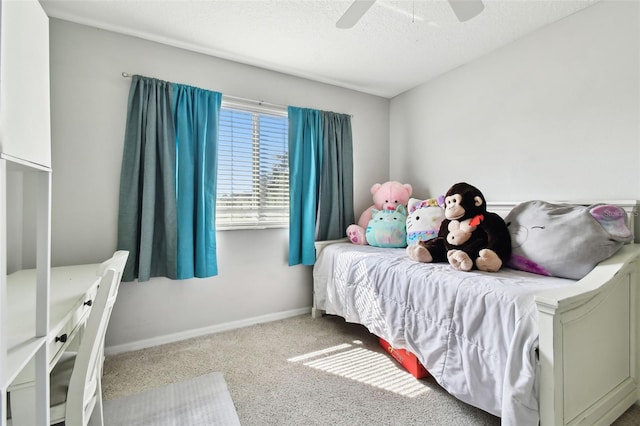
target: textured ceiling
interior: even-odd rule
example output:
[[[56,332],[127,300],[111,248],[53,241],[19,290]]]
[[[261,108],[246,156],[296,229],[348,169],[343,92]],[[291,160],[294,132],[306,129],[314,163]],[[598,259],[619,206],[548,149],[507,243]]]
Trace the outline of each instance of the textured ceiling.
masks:
[[[390,98],[536,30],[593,4],[599,0],[485,0],[485,9],[480,15],[464,23],[458,22],[448,3],[441,0],[396,1],[378,0],[352,29],[337,29],[335,23],[349,6],[351,1],[305,0],[290,1],[280,0],[259,1],[227,0],[160,0],[40,0],[49,16],[135,36],[240,62]]]

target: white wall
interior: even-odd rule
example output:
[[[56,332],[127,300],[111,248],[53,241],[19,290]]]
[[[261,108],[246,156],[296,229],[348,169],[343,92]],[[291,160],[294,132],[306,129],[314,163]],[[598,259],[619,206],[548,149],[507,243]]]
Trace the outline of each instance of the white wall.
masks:
[[[53,266],[97,262],[108,257],[116,248],[117,215],[120,167],[130,79],[120,77],[123,71],[214,90],[230,95],[284,105],[293,105],[352,114],[354,142],[354,176],[356,216],[371,203],[368,190],[372,183],[388,179],[389,100],[281,74],[147,41],[58,20],[51,19],[51,78],[53,179],[52,260]],[[311,306],[312,294],[311,267],[287,267],[288,230],[278,230],[217,232],[219,277],[178,281],[154,279],[146,283],[123,283],[112,317],[107,338],[107,347],[130,348],[137,342],[156,343],[193,329],[210,330],[303,310]]]
[[[640,16],[638,2],[618,2],[604,1],[566,18],[496,51],[392,99],[390,119],[392,149],[389,177],[414,184],[416,195],[437,196],[459,180],[475,184],[490,200],[524,200],[538,198],[550,200],[640,198],[640,177],[638,169],[640,154],[639,26]]]
[[[116,246],[118,187],[129,80],[119,76],[124,71],[197,86],[236,96],[353,114],[355,203],[356,217],[370,204],[369,186],[390,178],[413,184],[415,196],[427,197],[445,192],[452,184],[463,179],[478,186],[490,200],[640,198],[640,116],[638,3],[604,1],[397,97],[388,100],[55,19],[51,20],[51,72],[53,199],[52,265],[97,262],[109,256]],[[154,279],[147,283],[123,283],[107,337],[107,346],[125,348],[141,341],[152,343],[191,331],[214,329],[308,308],[311,303],[311,268],[287,266],[287,230],[218,232],[219,277],[178,281]]]

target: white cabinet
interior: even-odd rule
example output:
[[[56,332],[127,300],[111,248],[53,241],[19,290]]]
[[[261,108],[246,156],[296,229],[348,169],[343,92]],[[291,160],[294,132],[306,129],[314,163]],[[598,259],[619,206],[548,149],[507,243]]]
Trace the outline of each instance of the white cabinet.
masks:
[[[49,425],[49,384],[47,335],[49,331],[49,289],[50,275],[51,171],[49,68],[49,27],[48,18],[37,0],[0,1],[0,426],[6,425],[7,409],[7,389],[14,379],[27,364],[33,363],[36,372],[34,408],[38,425]],[[11,325],[7,317],[7,308],[12,301],[8,297],[7,286],[11,279],[7,274],[7,260],[12,259],[12,268],[22,262],[21,256],[16,263],[11,251],[22,250],[21,231],[13,231],[27,228],[30,235],[34,235],[36,276],[35,281],[27,284],[35,286],[36,319],[32,337],[17,343],[11,340]],[[18,238],[8,238],[8,228]],[[24,208],[16,208],[15,203],[23,204]],[[11,214],[17,211],[23,215]]]
[[[49,22],[46,14],[37,0],[0,1],[0,150],[5,156],[24,160],[46,167],[51,167],[50,123],[49,54]]]

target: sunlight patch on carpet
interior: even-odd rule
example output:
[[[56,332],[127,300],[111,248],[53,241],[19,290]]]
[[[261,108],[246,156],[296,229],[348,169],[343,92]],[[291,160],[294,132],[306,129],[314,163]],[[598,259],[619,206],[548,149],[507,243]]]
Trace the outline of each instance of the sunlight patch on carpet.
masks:
[[[289,362],[302,362],[303,365],[363,383],[408,397],[413,398],[430,390],[429,386],[417,379],[404,369],[394,360],[384,353],[377,352],[364,348],[346,344],[333,346],[325,349],[294,357],[288,359]],[[354,341],[355,345],[362,342]]]
[[[327,348],[321,350],[315,351],[295,357],[288,359],[288,361],[293,362],[298,362],[303,360],[312,358],[329,353],[348,348],[353,346],[345,343],[345,344],[338,345]]]

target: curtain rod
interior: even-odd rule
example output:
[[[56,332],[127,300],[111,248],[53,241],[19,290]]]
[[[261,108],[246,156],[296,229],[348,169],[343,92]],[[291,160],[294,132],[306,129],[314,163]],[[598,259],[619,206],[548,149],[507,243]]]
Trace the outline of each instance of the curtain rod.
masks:
[[[266,102],[261,100],[256,100],[245,98],[239,97],[223,94],[223,99],[226,98],[232,101],[236,101],[254,103],[260,106],[264,105],[265,106],[269,106],[283,109],[287,110],[288,106]],[[130,78],[133,76],[127,72],[122,72],[121,75],[125,78]],[[348,114],[352,117],[353,117],[353,114]]]
[[[245,98],[239,97],[223,94],[223,100],[224,102],[225,98],[231,101],[245,102],[250,103],[254,103],[258,105],[259,106],[267,106],[274,107],[286,110],[288,106],[277,104],[267,102],[260,100],[256,100]]]
[[[245,98],[234,96],[223,94],[223,100],[225,98],[231,101],[236,101],[243,102],[254,103],[260,106],[269,106],[283,109],[287,110],[288,106],[266,102],[261,100],[257,100]],[[127,72],[122,72],[121,74],[123,78],[130,78],[133,76]]]

